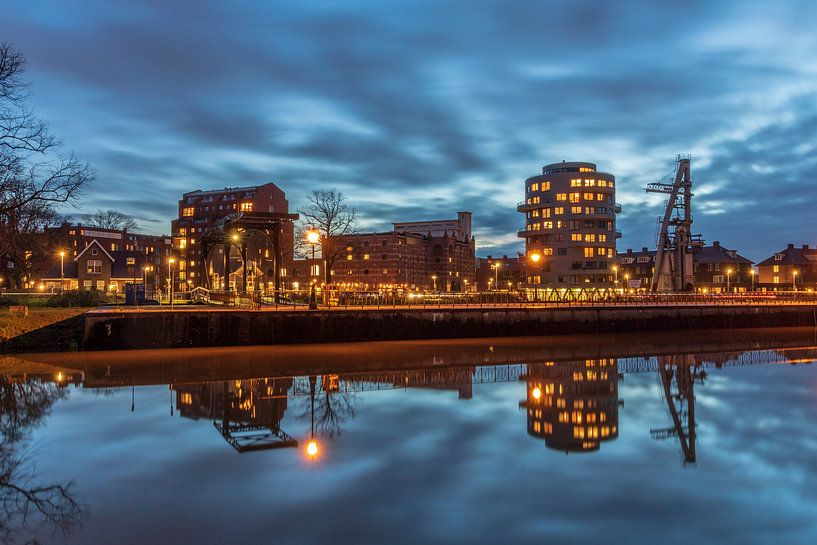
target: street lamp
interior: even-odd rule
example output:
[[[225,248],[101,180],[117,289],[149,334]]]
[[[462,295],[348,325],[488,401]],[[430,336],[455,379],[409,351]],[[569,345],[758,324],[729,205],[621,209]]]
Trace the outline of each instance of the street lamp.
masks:
[[[431,278],[433,282],[433,291],[437,292],[437,286],[436,282],[437,278],[437,275],[432,275]],[[489,283],[490,285],[490,280]]]
[[[320,240],[320,234],[316,229],[312,228],[306,232],[306,239],[312,248],[312,261],[310,274],[311,273],[315,272],[315,248]],[[311,284],[309,310],[317,310],[316,293],[315,294],[316,275],[312,274],[313,278]]]
[[[529,256],[531,261],[533,262],[534,268],[538,268],[538,265],[542,258],[542,254],[535,252]],[[534,301],[538,303],[538,286],[541,281],[541,278],[539,278],[539,282],[534,283]]]
[[[793,286],[793,291],[797,292],[796,280],[797,274],[798,276],[798,272],[797,270],[793,270],[792,277],[793,275],[793,282],[792,280]]]
[[[614,273],[614,282],[617,288],[618,282],[618,266],[613,264],[612,269]]]
[[[491,265],[491,268],[493,268],[495,272],[494,285],[497,290],[499,290],[500,286],[498,280],[498,271],[500,267],[499,263],[496,262]]]
[[[726,271],[727,275],[727,292],[728,294],[731,290],[730,289],[730,278],[732,273],[732,269],[730,268],[729,267]]]
[[[64,261],[65,251],[60,250],[59,254],[60,258],[60,275],[61,279],[60,286],[60,292],[63,293],[64,291]]]
[[[168,260],[168,271],[169,287],[168,291],[170,299],[171,310],[175,309],[174,308],[173,291],[174,291],[173,280],[173,266],[176,260],[172,256]]]
[[[755,276],[756,272],[754,268],[750,268],[751,284],[751,288],[753,292],[754,290]]]
[[[467,294],[468,290],[468,285],[469,281],[466,279],[463,280],[465,287],[465,291]]]

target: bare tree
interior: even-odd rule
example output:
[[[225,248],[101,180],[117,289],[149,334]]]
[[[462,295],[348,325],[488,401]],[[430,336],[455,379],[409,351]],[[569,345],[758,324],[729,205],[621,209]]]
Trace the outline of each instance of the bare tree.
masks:
[[[83,221],[89,226],[108,229],[114,229],[128,231],[136,231],[138,227],[136,220],[131,216],[111,209],[105,210],[100,209],[93,213],[83,215]]]
[[[332,280],[331,274],[332,268],[342,254],[344,249],[343,245],[338,243],[338,238],[355,233],[357,229],[356,210],[348,206],[344,195],[337,189],[313,191],[307,196],[308,205],[298,211],[301,217],[296,239],[299,243],[303,241],[307,230],[314,229],[321,234],[320,251],[324,266],[324,276],[326,284],[330,284]]]
[[[30,270],[32,258],[37,257],[30,254],[31,236],[59,219],[53,206],[65,203],[74,204],[82,189],[94,177],[90,167],[72,155],[62,156],[54,154],[61,142],[51,134],[46,123],[35,116],[26,103],[28,88],[22,77],[26,63],[24,56],[7,43],[0,43],[0,258],[12,287],[19,287],[22,279]]]

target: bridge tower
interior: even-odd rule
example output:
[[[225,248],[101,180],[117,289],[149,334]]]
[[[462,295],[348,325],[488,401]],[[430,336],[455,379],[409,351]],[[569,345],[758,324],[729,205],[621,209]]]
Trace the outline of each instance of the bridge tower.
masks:
[[[668,292],[691,291],[693,286],[693,264],[692,255],[694,248],[703,245],[699,235],[691,235],[692,215],[691,197],[692,199],[691,156],[684,154],[679,154],[676,159],[676,171],[674,180],[662,180],[647,185],[646,189],[647,193],[660,193],[669,195],[663,217],[659,218],[660,224],[654,270],[650,288],[651,292]]]

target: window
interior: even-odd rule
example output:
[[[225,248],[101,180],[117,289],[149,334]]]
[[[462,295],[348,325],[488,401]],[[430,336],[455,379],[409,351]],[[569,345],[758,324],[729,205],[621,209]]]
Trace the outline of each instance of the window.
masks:
[[[98,255],[98,251],[97,248],[92,248],[91,251],[91,255]]]
[[[193,207],[185,207],[182,212],[182,216],[185,217],[189,217],[193,216],[195,212],[195,208]]]
[[[773,265],[773,273],[779,273],[779,265]]]
[[[773,278],[773,282],[774,284],[778,284],[780,283],[780,279],[779,276],[774,276]]]
[[[567,200],[567,194],[565,193],[558,193],[556,196],[556,200],[559,201],[563,201]]]
[[[353,255],[351,254],[347,254],[346,260],[347,259],[348,261],[352,261],[353,259]]]
[[[774,255],[774,259],[777,261],[781,261],[783,258],[783,254],[781,253],[777,253]]]
[[[87,260],[87,274],[102,274],[102,260]]]
[[[724,283],[724,276],[722,275],[713,275],[713,283],[715,283],[719,284]]]
[[[584,196],[584,200],[593,200],[594,198],[594,194],[592,193],[584,193],[583,198]],[[575,201],[578,202],[578,201],[579,200]]]
[[[251,212],[253,209],[253,203],[251,202],[242,202],[240,206],[240,211],[245,212]]]
[[[591,247],[586,247],[588,248],[584,248],[584,255],[586,258],[593,257],[594,255],[594,249]]]
[[[595,234],[592,233],[588,233],[584,235],[584,241],[587,242],[595,242],[596,238]]]
[[[571,213],[574,214],[581,214],[582,211],[582,207],[580,206],[572,206],[571,209]]]
[[[554,210],[554,214],[557,215],[563,215],[564,213],[564,207],[556,207]]]
[[[126,260],[126,264],[129,265],[135,265],[135,261],[136,261],[134,257],[127,257]]]
[[[580,179],[571,179],[570,183],[570,187],[581,187],[582,185],[582,180]]]
[[[96,289],[100,291],[105,291],[105,281],[103,280],[97,280],[96,283]]]
[[[537,183],[533,183],[532,185],[531,183],[529,190],[532,192],[539,191],[539,184]]]
[[[365,260],[369,260],[370,258],[369,254],[364,254],[363,259]]]
[[[579,243],[582,239],[582,237],[581,233],[572,233],[571,236],[571,241],[579,241]]]
[[[605,199],[605,195],[601,193],[597,193],[596,196],[596,200],[599,201],[604,201]]]
[[[551,210],[550,208],[546,208],[541,210],[542,216],[544,218],[550,218],[551,216]]]
[[[576,192],[577,193],[570,193],[570,199],[569,199],[571,203],[578,203],[580,200],[580,193]]]
[[[548,191],[552,188],[551,187],[550,181],[546,181],[541,183],[541,190],[544,191]]]

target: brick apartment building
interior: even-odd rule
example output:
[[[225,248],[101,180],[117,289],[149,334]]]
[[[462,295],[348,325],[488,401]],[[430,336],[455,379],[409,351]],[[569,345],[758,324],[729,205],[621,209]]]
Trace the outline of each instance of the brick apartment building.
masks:
[[[178,258],[176,278],[180,289],[204,285],[200,274],[201,260],[205,261],[205,268],[210,278],[209,285],[224,288],[225,279],[223,248],[211,248],[206,256],[201,253],[201,237],[221,219],[240,212],[264,212],[289,213],[289,204],[283,191],[272,182],[264,185],[207,190],[197,190],[183,194],[178,203],[178,218],[171,222],[174,250]],[[274,268],[274,254],[267,238],[263,233],[249,232],[247,241],[248,292],[263,288],[273,282]],[[286,224],[282,238],[283,252],[283,266],[281,271],[284,288],[289,287],[293,257],[293,243],[294,229],[291,224]],[[229,282],[232,290],[241,283],[243,265],[239,249],[232,247],[229,258]]]
[[[148,286],[161,286],[166,277],[166,262],[172,251],[172,240],[170,236],[135,233],[122,230],[101,228],[68,223],[46,229],[42,235],[49,241],[50,256],[41,273],[39,285],[41,289],[51,291],[60,290],[60,267],[62,262],[63,290],[94,289],[98,291],[122,291],[124,283],[143,283],[146,279]],[[93,262],[91,266],[87,266],[88,259]]]
[[[476,267],[476,291],[488,291],[497,289],[508,290],[516,290],[525,286],[527,274],[526,263],[523,256],[510,256],[494,257],[488,254],[487,258],[477,258]]]
[[[335,245],[339,253],[332,267],[332,284],[340,289],[359,290],[376,290],[399,289],[449,291],[464,291],[468,285],[474,286],[475,276],[475,244],[471,229],[471,212],[458,212],[457,219],[430,221],[394,223],[392,232],[362,233],[339,237]],[[314,277],[321,277],[321,263],[313,263],[309,259],[296,261],[291,279],[301,287],[307,287]]]

